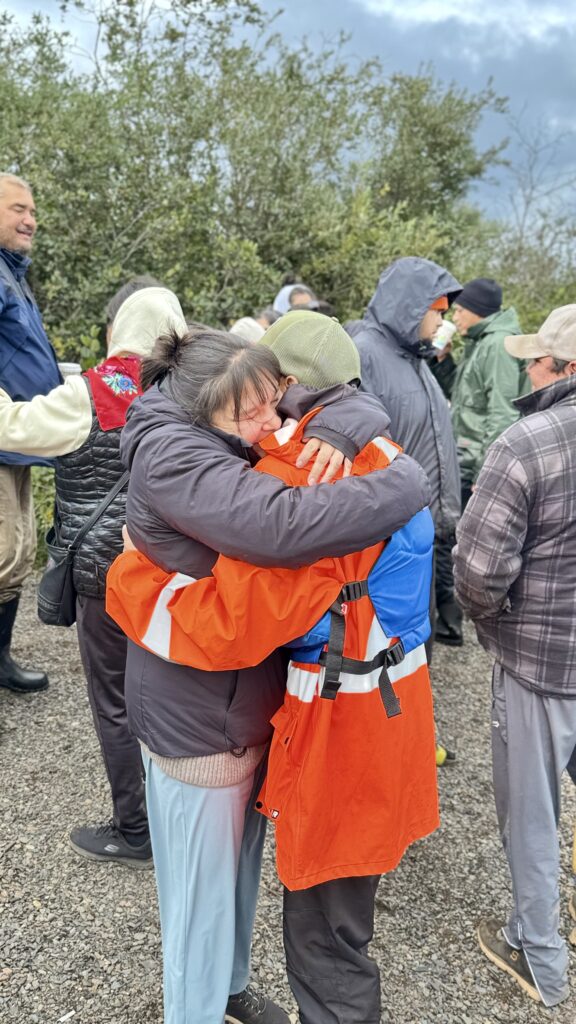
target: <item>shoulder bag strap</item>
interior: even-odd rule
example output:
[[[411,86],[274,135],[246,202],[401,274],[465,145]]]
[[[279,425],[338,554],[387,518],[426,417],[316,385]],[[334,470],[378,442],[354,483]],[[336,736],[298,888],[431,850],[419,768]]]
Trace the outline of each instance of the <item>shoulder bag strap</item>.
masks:
[[[87,521],[79,531],[69,545],[68,550],[72,552],[77,551],[86,536],[127,482],[130,474],[128,469],[124,473],[114,485]]]

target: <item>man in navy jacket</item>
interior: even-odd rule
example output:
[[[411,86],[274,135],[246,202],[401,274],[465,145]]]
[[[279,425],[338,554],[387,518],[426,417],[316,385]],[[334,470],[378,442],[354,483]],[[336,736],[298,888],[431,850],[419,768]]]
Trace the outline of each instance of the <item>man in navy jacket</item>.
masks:
[[[12,174],[0,173],[0,386],[15,400],[28,400],[39,394],[45,394],[62,382],[56,357],[43,327],[40,313],[26,280],[26,273],[30,263],[29,256],[37,226],[33,196],[27,183]],[[0,438],[0,686],[23,693],[47,688],[48,678],[44,672],[25,670],[15,663],[10,654],[12,632],[23,582],[33,568],[36,546],[35,520],[32,498],[30,464],[46,461],[3,451]]]

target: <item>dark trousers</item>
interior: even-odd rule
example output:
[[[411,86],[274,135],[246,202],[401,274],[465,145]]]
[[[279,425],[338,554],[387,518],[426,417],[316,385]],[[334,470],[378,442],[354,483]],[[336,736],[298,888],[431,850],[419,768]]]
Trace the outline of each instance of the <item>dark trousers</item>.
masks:
[[[87,682],[87,688],[93,719],[112,793],[114,823],[124,834],[137,835],[148,831],[140,746],[128,729],[124,692],[127,645],[126,636],[106,613],[104,599],[95,598],[79,595],[77,599],[77,628],[80,653]]]
[[[435,566],[433,584],[435,592],[435,613],[431,621],[433,628],[437,617],[445,619],[448,624],[461,630],[462,626],[462,613],[454,598],[454,581],[453,576],[452,549],[456,542],[455,535],[442,539],[436,538],[434,547],[435,559]],[[461,502],[462,512],[464,511],[472,493],[472,484],[468,481],[461,481]]]
[[[436,608],[439,609],[454,600],[454,586],[452,557],[451,552],[456,542],[454,534],[448,539],[435,538],[434,547],[434,580]]]
[[[380,993],[380,974],[376,962],[368,956],[368,946],[373,936],[374,904],[379,875],[338,879],[300,891],[292,892],[284,890],[283,928],[288,980],[299,1008],[301,1024],[379,1024],[381,1008]]]

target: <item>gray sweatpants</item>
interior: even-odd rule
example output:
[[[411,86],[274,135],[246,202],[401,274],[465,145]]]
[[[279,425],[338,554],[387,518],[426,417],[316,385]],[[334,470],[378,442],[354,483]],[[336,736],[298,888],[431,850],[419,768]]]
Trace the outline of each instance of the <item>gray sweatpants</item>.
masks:
[[[493,671],[493,704],[492,727],[493,772],[496,807],[503,844],[512,877],[514,905],[504,932],[511,946],[523,948],[544,1004],[551,1007],[566,998],[568,993],[566,944],[559,934],[559,846],[557,828],[560,814],[561,776],[569,761],[576,745],[576,700],[545,697],[526,689],[497,662]]]

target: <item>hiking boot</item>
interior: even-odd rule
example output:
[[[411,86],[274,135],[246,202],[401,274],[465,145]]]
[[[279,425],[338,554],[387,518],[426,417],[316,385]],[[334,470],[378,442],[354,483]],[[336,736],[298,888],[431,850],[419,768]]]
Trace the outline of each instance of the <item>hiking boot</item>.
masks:
[[[73,830],[70,834],[69,841],[76,853],[90,860],[109,862],[117,862],[136,869],[151,869],[153,865],[152,852],[150,838],[148,834],[140,841],[130,840],[110,821],[99,825],[80,827]]]
[[[279,1006],[256,991],[252,986],[248,985],[242,992],[229,996],[224,1019],[226,1024],[296,1024],[297,1019],[294,1015],[289,1015]]]
[[[493,918],[489,918],[479,923],[477,930],[477,936],[480,947],[489,960],[498,967],[510,975],[533,1000],[541,1002],[541,998],[537,988],[524,952],[521,948],[517,949],[511,946],[504,936],[500,922]]]

